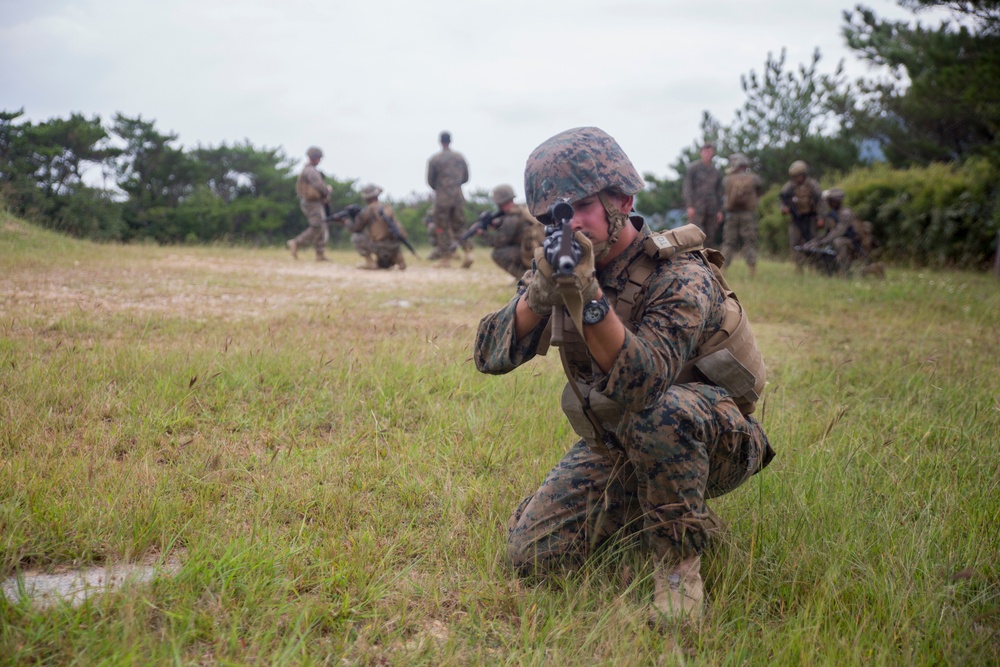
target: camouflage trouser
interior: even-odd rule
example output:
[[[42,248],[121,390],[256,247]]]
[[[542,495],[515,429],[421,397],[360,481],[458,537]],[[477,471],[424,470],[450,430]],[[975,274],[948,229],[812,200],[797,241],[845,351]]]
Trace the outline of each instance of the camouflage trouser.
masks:
[[[756,265],[757,257],[757,240],[758,236],[757,215],[755,211],[726,211],[725,216],[725,222],[723,232],[723,243],[721,251],[725,258],[726,265],[730,264],[735,257],[737,252],[741,250],[748,265],[752,267]]]
[[[490,256],[496,264],[516,279],[520,279],[529,267],[525,267],[522,262],[521,251],[520,245],[513,245],[509,246],[503,246],[494,248]]]
[[[579,441],[548,474],[539,489],[520,504],[508,522],[508,557],[521,573],[544,572],[548,567],[574,564],[585,558],[610,537],[642,536],[657,559],[685,557],[703,552],[712,524],[705,500],[734,490],[770,461],[773,454],[760,424],[753,418],[742,415],[726,391],[707,384],[672,385],[657,404],[641,412],[626,412],[618,431],[625,452],[615,460]]]
[[[807,215],[799,216],[800,224],[796,224],[793,218],[790,217],[788,229],[789,248],[792,253],[793,259],[797,267],[801,267],[805,264],[807,259],[804,253],[795,251],[795,246],[803,244],[816,237],[816,215]]]
[[[855,260],[859,258],[860,254],[856,249],[854,241],[846,237],[839,237],[832,240],[833,247],[836,252],[837,273],[842,276],[847,276]]]
[[[464,205],[440,205],[436,203],[434,209],[434,223],[438,231],[437,236],[438,248],[442,257],[447,257],[452,254],[449,249],[453,242],[457,240],[465,230],[467,225],[464,215]],[[467,251],[472,249],[471,239],[462,244],[462,248]]]
[[[402,261],[401,242],[395,239],[389,239],[381,241],[373,241],[365,233],[352,233],[350,242],[363,258],[374,254],[378,268],[389,268]]]
[[[297,246],[301,248],[314,244],[318,255],[324,251],[329,235],[324,206],[321,201],[312,201],[300,199],[300,208],[308,220],[309,227],[294,239]]]
[[[692,222],[702,230],[706,234],[705,247],[718,248],[722,240],[721,235],[721,225],[718,219],[718,210],[714,208],[707,208],[695,207],[695,214]]]

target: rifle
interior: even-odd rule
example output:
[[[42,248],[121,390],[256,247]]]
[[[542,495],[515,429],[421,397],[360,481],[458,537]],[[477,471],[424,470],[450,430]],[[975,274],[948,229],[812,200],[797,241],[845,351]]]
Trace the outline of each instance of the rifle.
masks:
[[[451,253],[458,249],[462,244],[480,231],[484,231],[493,225],[495,220],[505,215],[502,210],[492,211],[482,211],[474,223],[455,241],[449,247],[448,252]]]
[[[831,275],[835,274],[837,270],[836,251],[832,248],[828,246],[820,246],[805,244],[793,246],[795,251],[810,256],[817,266],[824,271],[827,275]]]
[[[337,212],[332,214],[330,212],[329,204],[324,204],[327,216],[326,221],[342,221],[348,218],[352,218],[358,215],[361,211],[362,207],[356,204],[352,204]]]
[[[394,216],[387,216],[383,214],[381,206],[379,206],[377,210],[379,215],[387,225],[391,234],[411,251],[411,253],[419,258],[414,248],[408,240],[405,234],[398,224]]]
[[[787,210],[788,210],[793,222],[800,232],[803,240],[807,242],[812,240],[812,235],[809,227],[799,214],[794,204],[795,197],[792,191],[779,195],[779,199]]]
[[[568,276],[572,275],[582,256],[582,250],[578,242],[574,238],[570,223],[575,211],[572,206],[567,200],[560,200],[551,205],[548,212],[551,224],[546,227],[546,237],[543,243],[544,256],[551,266],[555,277]]]

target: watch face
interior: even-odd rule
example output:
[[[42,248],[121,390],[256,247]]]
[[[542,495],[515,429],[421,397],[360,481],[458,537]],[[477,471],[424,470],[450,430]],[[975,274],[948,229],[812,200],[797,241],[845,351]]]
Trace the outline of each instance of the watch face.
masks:
[[[601,321],[608,312],[608,307],[605,302],[597,301],[592,301],[584,308],[583,315],[583,321],[585,324],[592,325]]]

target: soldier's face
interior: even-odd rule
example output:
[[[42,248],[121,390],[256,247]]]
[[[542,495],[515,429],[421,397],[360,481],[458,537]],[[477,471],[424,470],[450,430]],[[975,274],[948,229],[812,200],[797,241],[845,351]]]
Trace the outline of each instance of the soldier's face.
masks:
[[[597,194],[573,202],[574,215],[571,221],[571,227],[574,231],[581,231],[594,243],[606,242],[609,237],[609,228],[607,213]],[[616,207],[627,215],[631,208],[632,197],[610,193],[608,197],[612,205]]]

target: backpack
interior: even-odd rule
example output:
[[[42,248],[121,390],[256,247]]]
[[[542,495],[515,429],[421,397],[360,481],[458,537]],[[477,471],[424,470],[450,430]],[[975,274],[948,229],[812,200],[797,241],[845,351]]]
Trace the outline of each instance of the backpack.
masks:
[[[755,207],[756,203],[756,191],[753,174],[745,172],[744,173],[736,174],[730,176],[731,180],[729,186],[726,190],[727,200],[726,205],[729,210],[749,210]]]

